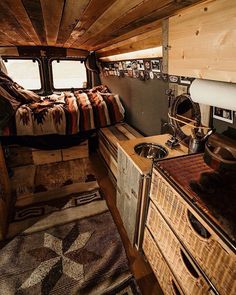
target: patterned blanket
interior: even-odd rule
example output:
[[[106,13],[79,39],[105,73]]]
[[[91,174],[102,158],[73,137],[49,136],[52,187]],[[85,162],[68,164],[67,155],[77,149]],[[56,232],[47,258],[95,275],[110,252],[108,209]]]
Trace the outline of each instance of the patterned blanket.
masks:
[[[13,124],[4,129],[3,135],[14,135],[23,136],[28,135],[33,136],[53,134],[66,135],[76,134],[82,131],[88,131],[92,129],[95,129],[120,122],[124,119],[124,109],[120,101],[119,96],[106,92],[101,92],[93,89],[87,92],[81,93],[79,91],[71,92],[64,92],[59,95],[55,94],[42,98],[38,101],[28,103],[22,105],[16,110]]]

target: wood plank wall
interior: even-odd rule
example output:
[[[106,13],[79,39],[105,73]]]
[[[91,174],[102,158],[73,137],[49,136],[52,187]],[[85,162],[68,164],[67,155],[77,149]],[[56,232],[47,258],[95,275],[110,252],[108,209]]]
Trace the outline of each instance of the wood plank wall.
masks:
[[[179,14],[169,19],[169,44],[168,70],[169,74],[215,80],[230,82],[236,82],[236,1],[232,0],[211,0],[185,9]]]

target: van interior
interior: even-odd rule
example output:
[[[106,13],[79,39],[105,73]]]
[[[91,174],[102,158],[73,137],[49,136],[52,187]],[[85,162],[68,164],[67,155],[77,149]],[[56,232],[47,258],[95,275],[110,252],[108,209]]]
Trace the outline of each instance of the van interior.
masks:
[[[236,49],[236,0],[6,0],[0,2],[0,295],[60,295],[76,294],[111,295],[236,295],[236,289]]]

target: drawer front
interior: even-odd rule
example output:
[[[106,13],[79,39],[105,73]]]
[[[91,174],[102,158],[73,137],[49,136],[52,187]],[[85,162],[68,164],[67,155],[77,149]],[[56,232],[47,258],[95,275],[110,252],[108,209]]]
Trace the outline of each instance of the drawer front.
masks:
[[[184,200],[169,184],[155,169],[154,175],[153,173],[150,197],[153,201],[179,237],[215,286],[220,292],[220,293],[225,295],[236,294],[236,255],[229,249],[224,244],[211,229],[204,222]]]
[[[147,225],[164,256],[169,265],[171,265],[172,270],[177,279],[180,283],[185,293],[191,295],[205,294],[209,294],[210,290],[210,287],[204,278],[198,270],[191,259],[188,256],[176,237],[171,230],[159,213],[152,202],[150,202],[147,221]]]
[[[89,156],[88,140],[84,141],[86,142],[83,142],[76,146],[74,146],[70,148],[63,149],[61,150],[62,154],[62,160],[65,161],[76,159],[84,158],[88,158]]]
[[[158,281],[165,295],[182,295],[184,294],[176,280],[171,272],[164,259],[150,233],[148,229],[146,228],[145,228],[143,244],[143,250],[145,254],[145,255],[149,262]]]

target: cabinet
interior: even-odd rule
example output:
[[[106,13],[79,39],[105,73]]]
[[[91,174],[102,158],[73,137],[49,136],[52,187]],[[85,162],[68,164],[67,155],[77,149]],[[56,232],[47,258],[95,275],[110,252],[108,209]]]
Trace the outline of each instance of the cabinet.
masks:
[[[168,73],[171,75],[185,76],[197,78],[230,82],[236,82],[236,64],[235,39],[236,33],[235,31],[236,21],[235,17],[236,9],[235,1],[229,0],[220,0],[216,1],[207,1],[187,8],[174,16],[169,18],[168,44],[164,45],[164,56],[168,61]]]
[[[119,123],[112,126],[106,127],[100,129],[98,134],[99,138],[99,151],[110,173],[111,178],[116,185],[117,174],[118,172],[117,161],[117,155],[118,143],[124,141],[137,138],[141,138],[144,137],[133,128],[126,123]]]
[[[143,213],[145,206],[143,200],[145,197],[149,184],[149,175],[144,175],[136,166],[131,159],[118,144],[118,162],[117,185],[117,197],[116,204],[128,236],[132,245],[136,244],[138,248],[140,244],[142,239],[142,227]]]
[[[161,256],[166,270],[170,272],[176,283],[184,294],[220,294],[225,295],[236,294],[236,257],[235,253],[206,221],[196,208],[187,201],[170,181],[171,178],[169,174],[164,174],[159,170],[158,166],[154,166],[152,174],[150,190],[150,198],[143,246],[143,250],[153,269],[165,294],[172,294],[167,288],[163,282],[161,269],[161,264],[156,261],[157,257]]]

